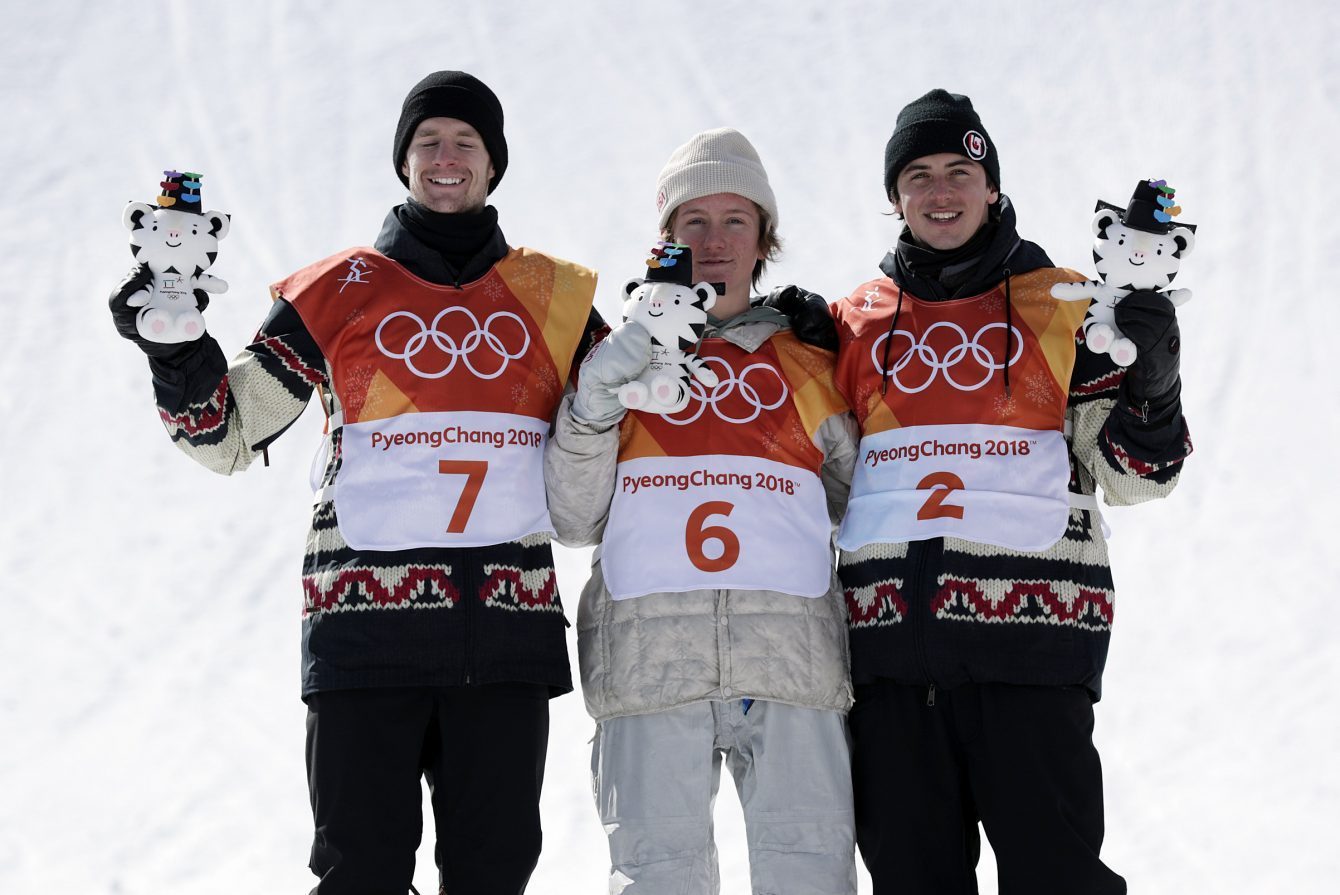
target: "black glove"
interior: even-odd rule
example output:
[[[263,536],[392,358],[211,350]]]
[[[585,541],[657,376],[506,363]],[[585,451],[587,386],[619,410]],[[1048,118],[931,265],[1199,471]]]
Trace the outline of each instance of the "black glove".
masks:
[[[836,325],[826,300],[821,296],[794,285],[773,288],[762,305],[778,310],[786,316],[794,333],[801,342],[832,352],[837,352],[839,345]]]
[[[152,286],[153,272],[144,264],[136,264],[109,296],[108,304],[118,333],[124,338],[135,343],[147,356],[171,362],[177,361],[188,356],[198,349],[200,340],[172,344],[152,342],[139,335],[136,324],[139,308],[129,306],[127,302],[136,293]],[[198,310],[203,311],[209,303],[208,293],[197,288],[194,292]]]
[[[1128,294],[1118,302],[1115,308],[1115,323],[1123,335],[1134,343],[1137,349],[1137,358],[1126,371],[1122,385],[1122,392],[1130,408],[1148,421],[1151,416],[1167,416],[1172,410],[1180,410],[1180,332],[1173,303],[1165,296],[1155,291],[1139,290]]]

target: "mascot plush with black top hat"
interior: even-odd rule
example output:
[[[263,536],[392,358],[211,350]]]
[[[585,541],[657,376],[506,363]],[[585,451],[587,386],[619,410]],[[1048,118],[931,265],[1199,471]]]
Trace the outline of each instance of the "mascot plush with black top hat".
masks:
[[[1138,183],[1126,209],[1099,200],[1091,226],[1096,237],[1093,248],[1095,267],[1102,281],[1058,284],[1051,288],[1052,297],[1064,300],[1091,298],[1093,302],[1083,326],[1087,346],[1093,353],[1108,353],[1119,366],[1126,367],[1136,360],[1137,348],[1119,330],[1115,322],[1115,306],[1130,292],[1139,290],[1161,292],[1177,307],[1192,298],[1188,289],[1165,290],[1179,271],[1182,258],[1191,252],[1195,244],[1195,225],[1175,225],[1172,219],[1182,210],[1174,202],[1175,191],[1162,180],[1151,180]]]
[[[190,172],[165,171],[156,207],[140,202],[129,202],[123,214],[123,223],[130,231],[131,253],[152,272],[152,283],[126,301],[129,306],[138,308],[135,327],[141,337],[151,342],[171,344],[197,340],[206,332],[201,312],[207,302],[207,293],[221,294],[227,290],[227,282],[205,273],[217,257],[218,242],[228,234],[230,219],[226,213],[202,210],[201,175]]]
[[[716,304],[717,292],[713,285],[706,282],[691,284],[692,260],[690,247],[671,243],[658,243],[647,261],[648,277],[629,279],[625,285],[624,319],[640,324],[651,335],[651,361],[639,378],[618,388],[618,398],[623,407],[655,413],[676,413],[687,405],[690,395],[690,376],[709,388],[718,385],[718,378],[693,351],[705,329],[708,311]]]

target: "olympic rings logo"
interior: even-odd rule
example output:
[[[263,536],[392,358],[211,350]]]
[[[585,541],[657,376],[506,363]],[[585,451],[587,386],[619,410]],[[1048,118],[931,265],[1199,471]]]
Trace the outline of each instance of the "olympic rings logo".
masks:
[[[717,357],[701,357],[705,363],[719,366],[725,372],[710,390],[695,378],[690,379],[689,387],[690,395],[689,406],[694,407],[693,414],[685,418],[677,418],[668,414],[661,414],[666,421],[676,425],[688,425],[698,420],[709,405],[717,416],[725,422],[740,424],[752,422],[763,412],[777,409],[787,400],[789,393],[786,382],[775,368],[766,363],[757,362],[745,367],[737,376],[727,360]],[[756,373],[754,385],[749,382],[751,371],[765,371],[776,381],[779,392],[775,400],[766,404],[760,392],[760,387],[767,391],[766,380],[759,380]],[[722,409],[721,402],[737,392],[741,400],[753,410],[746,416],[737,418]]]
[[[871,349],[871,360],[876,370],[883,376],[890,378],[899,390],[907,394],[915,394],[927,389],[941,372],[951,386],[961,391],[975,391],[989,382],[994,372],[1004,368],[981,343],[982,336],[992,329],[1005,329],[1006,323],[998,322],[985,325],[969,340],[965,330],[950,321],[939,321],[927,328],[919,341],[909,332],[899,329],[876,340]],[[908,348],[888,370],[883,369],[881,345],[892,336],[903,337],[908,343]],[[939,328],[948,328],[957,334],[960,342],[946,352],[943,358],[928,343],[931,336]],[[930,370],[930,374],[922,384],[912,387],[905,385],[899,377],[915,359],[920,359]],[[980,380],[965,385],[954,378],[953,372],[970,355],[982,371]],[[1010,330],[1016,350],[1007,363],[1012,366],[1019,360],[1024,349],[1022,336],[1017,328],[1011,326]]]
[[[403,360],[410,371],[420,378],[437,380],[449,374],[460,359],[476,378],[488,380],[495,379],[503,373],[510,361],[523,357],[530,346],[531,336],[522,319],[514,313],[501,310],[490,315],[481,326],[476,316],[464,306],[451,306],[439,312],[428,326],[418,315],[408,311],[393,312],[381,321],[375,333],[375,341],[379,350],[387,357]],[[383,341],[383,330],[391,321],[402,317],[407,318],[418,325],[418,331],[408,338],[402,351],[390,351]],[[436,372],[425,372],[417,367],[414,360],[427,346],[430,340],[436,349],[449,357],[446,367]],[[456,339],[439,329],[439,325],[446,316],[453,313],[464,314],[473,328],[457,343]],[[514,350],[509,349],[507,342],[492,330],[496,321],[510,319],[521,329],[521,345]],[[475,366],[472,357],[481,345],[487,348],[500,362],[497,369],[491,372],[483,372]]]

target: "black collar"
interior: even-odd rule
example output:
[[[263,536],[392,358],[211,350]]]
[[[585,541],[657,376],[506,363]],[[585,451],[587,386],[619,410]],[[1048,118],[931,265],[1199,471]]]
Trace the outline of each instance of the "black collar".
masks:
[[[1003,281],[1007,269],[1014,276],[1042,267],[1053,266],[1044,251],[1035,244],[1020,239],[1015,228],[1015,212],[1008,198],[1001,194],[998,210],[965,245],[953,250],[941,251],[922,247],[912,239],[909,229],[905,227],[894,249],[887,253],[879,267],[898,285],[924,300],[944,300],[983,294]]]
[[[497,222],[497,210],[490,205],[473,214],[446,214],[433,211],[408,198],[405,204],[393,208],[388,214],[374,245],[377,249],[421,278],[437,284],[459,286],[479,279],[510,250]]]

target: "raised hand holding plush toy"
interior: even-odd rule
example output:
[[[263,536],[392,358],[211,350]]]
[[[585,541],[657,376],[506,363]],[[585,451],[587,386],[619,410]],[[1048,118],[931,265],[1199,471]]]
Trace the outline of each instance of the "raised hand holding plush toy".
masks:
[[[206,332],[201,312],[208,298],[196,295],[197,290],[218,294],[226,292],[227,282],[205,273],[217,257],[218,242],[228,234],[230,219],[227,214],[215,211],[202,212],[199,173],[165,171],[156,207],[140,202],[129,202],[123,214],[123,224],[130,231],[131,253],[152,272],[152,281],[125,301],[129,307],[138,308],[135,323],[139,337],[153,343],[173,344],[197,340]]]
[[[691,354],[705,329],[708,311],[715,305],[717,294],[711,283],[692,284],[692,250],[681,244],[659,243],[648,260],[648,276],[644,279],[632,278],[625,285],[624,320],[642,325],[651,336],[651,360],[640,377],[619,387],[618,398],[623,407],[657,413],[675,413],[684,408],[690,400],[690,376],[709,388],[718,385],[719,379],[696,354]]]
[[[1176,307],[1192,298],[1188,289],[1164,290],[1177,274],[1183,257],[1191,252],[1195,244],[1195,225],[1174,226],[1172,219],[1182,210],[1173,203],[1174,190],[1161,180],[1138,183],[1126,209],[1102,201],[1098,201],[1092,226],[1095,238],[1093,254],[1100,281],[1056,284],[1051,291],[1052,297],[1063,300],[1092,298],[1094,302],[1083,325],[1086,344],[1095,353],[1108,353],[1119,366],[1128,367],[1135,361],[1138,351],[1134,343],[1123,334],[1116,324],[1115,307],[1126,295],[1134,291],[1152,291],[1164,296]]]

